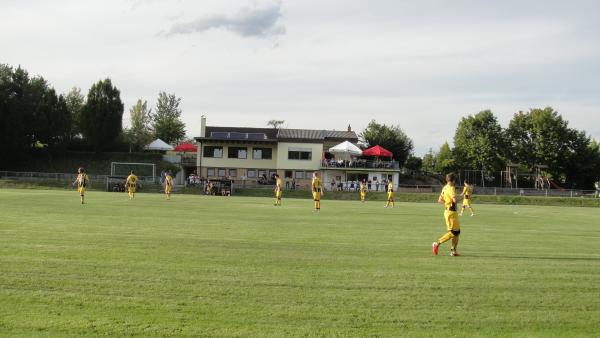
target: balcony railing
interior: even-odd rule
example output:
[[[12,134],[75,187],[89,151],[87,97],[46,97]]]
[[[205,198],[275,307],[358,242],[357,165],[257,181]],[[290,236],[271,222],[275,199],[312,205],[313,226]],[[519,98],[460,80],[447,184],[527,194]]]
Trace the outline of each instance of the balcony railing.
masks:
[[[321,164],[321,168],[333,168],[346,169],[350,168],[365,169],[399,169],[399,163],[396,161],[372,161],[359,159],[359,160],[348,161],[328,159],[322,159]]]

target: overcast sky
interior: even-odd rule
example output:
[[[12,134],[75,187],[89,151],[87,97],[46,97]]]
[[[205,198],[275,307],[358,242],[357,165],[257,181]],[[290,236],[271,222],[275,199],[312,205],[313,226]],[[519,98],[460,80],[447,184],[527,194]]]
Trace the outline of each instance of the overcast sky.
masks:
[[[264,127],[269,119],[284,119],[288,128],[345,129],[350,123],[355,131],[361,131],[371,119],[400,126],[414,141],[417,156],[452,139],[459,118],[490,108],[505,127],[515,112],[535,107],[553,106],[574,127],[584,130],[597,140],[600,136],[600,1],[573,1],[347,0],[201,0],[112,0],[96,1],[74,0],[0,0],[0,62],[23,67],[32,73],[42,75],[60,92],[66,92],[75,85],[86,93],[93,82],[108,76],[120,90],[125,106],[124,121],[128,123],[130,106],[140,97],[154,106],[158,92],[163,90],[182,97],[183,118],[190,136],[198,136],[201,114],[207,115],[209,125]]]

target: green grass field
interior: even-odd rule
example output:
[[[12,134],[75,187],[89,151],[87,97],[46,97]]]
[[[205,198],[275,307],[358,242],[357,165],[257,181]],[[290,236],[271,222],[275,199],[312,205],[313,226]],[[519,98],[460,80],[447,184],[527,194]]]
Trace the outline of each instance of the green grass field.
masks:
[[[125,194],[89,192],[87,205],[80,205],[76,191],[2,189],[0,195],[0,336],[197,336],[261,337],[402,336],[459,337],[476,336],[553,337],[598,336],[600,332],[600,208],[476,205],[477,216],[462,218],[461,258],[448,256],[449,245],[444,243],[437,258],[430,254],[431,243],[445,231],[441,207],[433,203],[401,203],[394,209],[383,209],[383,202],[324,201],[321,213],[313,213],[310,199],[284,199],[282,208],[275,208],[268,198],[174,195],[170,202],[158,194],[140,194],[131,202]]]

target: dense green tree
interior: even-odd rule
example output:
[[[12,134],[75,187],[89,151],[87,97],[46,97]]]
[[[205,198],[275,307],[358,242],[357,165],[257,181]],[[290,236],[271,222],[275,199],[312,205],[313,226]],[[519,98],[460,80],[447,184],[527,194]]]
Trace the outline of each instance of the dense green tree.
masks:
[[[452,171],[456,169],[454,157],[451,149],[448,143],[446,141],[440,148],[436,155],[435,164],[435,168],[436,172],[441,174],[445,174]]]
[[[31,110],[27,108],[27,101],[26,94],[29,78],[27,72],[20,68],[14,69],[8,65],[0,64],[0,158],[7,161],[15,155],[22,154],[30,145],[32,141],[29,135],[27,122],[32,120]]]
[[[413,147],[413,142],[402,130],[399,126],[388,126],[384,124],[379,124],[373,119],[359,136],[371,146],[379,145],[387,149],[393,153],[394,159],[398,161],[402,167],[410,155],[412,155]]]
[[[570,138],[569,150],[567,156],[564,160],[564,164],[562,170],[564,174],[564,182],[569,187],[579,189],[592,189],[594,183],[599,179],[600,171],[600,147],[596,141],[589,138],[584,132],[580,131],[572,130],[572,135]]]
[[[504,132],[493,113],[489,110],[485,110],[473,115],[462,118],[457,127],[454,138],[454,147],[453,151],[457,165],[462,169],[483,170],[487,172],[496,172],[502,170],[505,165],[505,157],[507,150],[507,143]]]
[[[109,78],[96,82],[89,90],[86,102],[81,113],[81,130],[84,137],[96,151],[101,151],[113,145],[122,132],[122,118],[124,107],[120,97],[120,91],[114,86]]]
[[[594,176],[590,171],[596,170],[594,165],[597,155],[593,144],[585,132],[570,128],[567,121],[563,119],[561,115],[550,107],[542,109],[531,109],[528,113],[520,112],[514,115],[507,130],[507,135],[510,142],[510,160],[525,165],[533,171],[536,165],[542,165],[549,166],[544,171],[554,179],[571,187],[585,188],[591,186]]]
[[[171,144],[175,144],[185,137],[185,125],[181,119],[181,114],[182,112],[179,106],[181,102],[181,98],[176,97],[175,94],[168,94],[165,92],[160,92],[158,98],[156,109],[156,111],[152,116],[152,127],[154,131],[154,136],[161,139],[167,143]]]
[[[135,105],[131,107],[130,112],[131,127],[126,132],[127,139],[132,149],[139,150],[152,141],[153,134],[151,125],[152,123],[151,109],[148,109],[147,102],[140,99],[138,99]]]
[[[70,133],[72,138],[77,136],[81,134],[81,126],[80,128],[81,120],[81,115],[83,108],[85,104],[85,96],[81,93],[81,89],[77,87],[73,87],[67,94],[65,98],[66,104],[71,117],[71,129]]]
[[[12,159],[16,157],[25,155],[29,149],[36,147],[54,147],[68,140],[68,131],[70,127],[70,119],[66,110],[64,98],[57,96],[55,90],[41,77],[30,77],[28,73],[20,67],[16,69],[6,65],[0,65],[0,154]]]
[[[421,169],[423,165],[423,160],[419,157],[413,156],[411,156],[406,160],[405,167],[410,170],[417,171],[421,170]]]
[[[430,148],[427,154],[424,155],[422,161],[422,169],[426,172],[430,173],[434,173],[436,170],[436,162],[437,154]]]
[[[510,160],[524,165],[533,170],[536,165],[544,165],[548,166],[548,172],[557,178],[561,176],[561,168],[564,164],[564,160],[568,157],[570,140],[575,134],[568,126],[567,121],[563,120],[562,116],[548,106],[546,109],[531,109],[528,113],[520,112],[514,115],[507,130],[507,135],[510,142]]]

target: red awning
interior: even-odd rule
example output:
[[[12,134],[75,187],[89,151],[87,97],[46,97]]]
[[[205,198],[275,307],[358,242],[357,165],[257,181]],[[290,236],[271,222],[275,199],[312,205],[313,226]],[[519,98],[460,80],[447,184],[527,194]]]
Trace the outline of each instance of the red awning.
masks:
[[[190,143],[184,143],[177,146],[176,146],[174,150],[178,152],[195,152],[197,151],[197,147],[194,144]]]
[[[364,150],[362,155],[365,156],[386,157],[393,157],[392,153],[386,149],[378,145]]]

